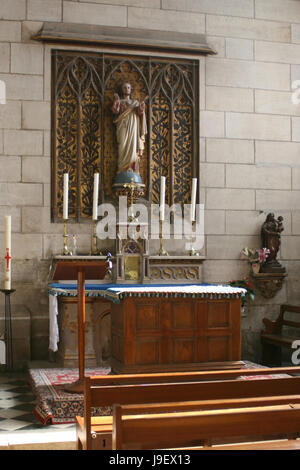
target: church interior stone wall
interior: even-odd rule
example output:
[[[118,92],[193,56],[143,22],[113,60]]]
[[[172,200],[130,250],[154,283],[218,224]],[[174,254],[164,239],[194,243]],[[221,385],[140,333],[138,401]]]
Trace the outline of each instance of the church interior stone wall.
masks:
[[[6,104],[0,106],[0,221],[0,248],[4,254],[5,233],[4,216],[12,214],[12,287],[17,290],[12,294],[12,310],[17,312],[17,323],[25,321],[27,338],[20,342],[21,332],[17,327],[21,351],[32,359],[48,359],[49,312],[47,286],[51,257],[62,250],[63,224],[51,222],[51,55],[53,49],[94,51],[93,47],[44,44],[32,39],[46,21],[92,25],[101,25],[189,33],[203,33],[216,54],[211,56],[200,56],[199,95],[200,138],[199,143],[200,169],[200,201],[205,207],[205,239],[202,281],[208,283],[224,283],[250,276],[250,265],[240,257],[243,247],[260,248],[260,228],[269,211],[283,217],[284,230],[281,239],[280,263],[285,266],[288,275],[281,290],[272,299],[266,299],[258,293],[246,309],[242,322],[242,358],[260,362],[260,334],[263,316],[273,319],[278,315],[280,303],[300,303],[300,213],[299,208],[300,186],[299,156],[300,152],[300,107],[297,100],[297,81],[300,77],[300,3],[295,0],[178,0],[67,0],[0,0],[0,80],[6,84]],[[78,252],[90,252],[92,224],[73,223],[70,231],[78,236]],[[0,282],[4,283],[4,269],[0,269]],[[3,316],[4,299],[1,303],[0,320]]]

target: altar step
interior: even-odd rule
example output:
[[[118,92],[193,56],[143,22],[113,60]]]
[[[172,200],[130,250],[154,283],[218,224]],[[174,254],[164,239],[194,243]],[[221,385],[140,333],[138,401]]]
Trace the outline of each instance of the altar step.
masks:
[[[0,450],[76,450],[76,439],[75,430],[73,431],[48,431],[50,432],[44,431],[42,432],[36,431],[16,432],[0,436]]]

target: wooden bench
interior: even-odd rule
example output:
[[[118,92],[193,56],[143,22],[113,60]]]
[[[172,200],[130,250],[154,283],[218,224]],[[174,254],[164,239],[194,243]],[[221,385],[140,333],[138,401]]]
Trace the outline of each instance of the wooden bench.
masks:
[[[99,407],[111,407],[117,403],[124,405],[149,404],[149,409],[157,403],[163,403],[189,401],[198,402],[190,405],[196,409],[199,405],[198,401],[209,400],[206,404],[202,403],[200,407],[216,407],[221,405],[212,401],[239,398],[268,397],[292,395],[300,395],[300,377],[289,376],[275,379],[237,380],[241,375],[250,376],[273,374],[300,374],[300,367],[289,367],[291,368],[255,369],[248,369],[236,370],[176,373],[143,374],[118,375],[85,377],[84,408],[84,417],[76,416],[77,449],[111,449],[112,441],[112,416],[98,416],[92,417],[92,409]],[[234,405],[224,402],[224,407]]]
[[[263,364],[273,366],[281,365],[281,347],[292,349],[292,344],[298,338],[287,336],[283,331],[283,327],[300,328],[300,322],[285,320],[285,313],[290,312],[300,314],[300,306],[294,306],[283,304],[280,309],[280,313],[276,321],[272,321],[266,318],[262,319],[266,329],[261,333],[262,353],[262,360]],[[300,330],[299,332],[299,340],[300,338]]]
[[[292,435],[300,436],[300,405],[293,403],[284,405],[248,407],[233,409],[223,409],[200,411],[192,411],[152,414],[141,414],[127,415],[126,406],[114,405],[113,418],[113,437],[112,450],[169,449],[179,445],[189,449],[198,442],[214,439],[234,438],[241,439],[241,442],[252,437],[276,436],[283,435],[287,438]],[[204,451],[205,446],[201,446]]]

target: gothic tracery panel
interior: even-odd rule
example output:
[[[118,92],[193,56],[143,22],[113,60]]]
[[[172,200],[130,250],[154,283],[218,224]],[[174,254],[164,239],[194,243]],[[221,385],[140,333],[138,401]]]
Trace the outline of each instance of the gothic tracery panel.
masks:
[[[63,192],[63,172],[69,172],[69,217],[75,221],[83,221],[91,217],[93,192],[93,172],[100,172],[99,202],[112,201],[114,196],[112,188],[117,166],[117,149],[113,115],[111,109],[114,93],[119,93],[119,87],[125,80],[132,84],[134,98],[140,101],[145,100],[148,132],[143,155],[140,160],[140,172],[142,180],[147,189],[146,198],[150,203],[159,203],[160,176],[167,176],[166,201],[169,205],[176,203],[190,203],[191,178],[198,175],[198,121],[196,117],[198,113],[198,62],[194,60],[167,59],[151,57],[122,55],[103,53],[91,53],[64,51],[53,51],[52,64],[52,221],[62,220]]]

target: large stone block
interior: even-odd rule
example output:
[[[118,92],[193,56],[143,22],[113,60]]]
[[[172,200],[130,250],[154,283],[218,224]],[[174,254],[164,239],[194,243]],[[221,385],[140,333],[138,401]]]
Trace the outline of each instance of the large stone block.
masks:
[[[256,41],[255,46],[255,58],[257,61],[272,62],[284,63],[291,64],[299,64],[300,45],[294,44],[282,44],[274,43],[263,41]]]
[[[0,205],[9,206],[39,205],[42,205],[43,201],[43,191],[42,184],[18,183],[0,183]]]
[[[261,227],[266,218],[265,214],[261,214],[257,211],[226,211],[226,233],[230,235],[260,235]]]
[[[6,43],[0,43],[0,72],[9,72],[10,70],[10,45]],[[0,26],[1,28],[1,24],[0,22]]]
[[[298,24],[293,24],[291,25],[292,39],[292,43],[295,43],[299,44],[300,42],[300,25]]]
[[[42,242],[42,235],[36,234],[20,234],[16,233],[12,238],[12,244],[14,252],[14,259],[27,259],[38,258],[38,259],[42,258],[43,243]]]
[[[199,1],[191,0],[185,0],[184,2],[181,0],[162,0],[162,9],[178,10],[195,12],[204,13],[209,13],[219,15],[226,15],[242,17],[253,17],[254,15],[253,4],[252,0],[203,0]]]
[[[292,189],[296,190],[300,190],[300,168],[298,167],[292,169]]]
[[[271,20],[280,21],[284,21],[294,23],[300,23],[300,3],[296,0],[285,0],[283,5],[282,0],[255,0],[255,14],[256,18],[266,18]]]
[[[288,141],[291,137],[291,133],[290,118],[287,116],[267,115],[263,115],[243,113],[226,113],[226,135],[230,138],[248,139],[267,140],[279,140]]]
[[[7,100],[43,100],[43,80],[42,76],[33,75],[13,74],[0,74],[0,80],[3,80],[6,84],[6,96]]]
[[[238,236],[232,235],[228,236],[224,235],[216,236],[212,235],[207,237],[207,259],[219,259],[237,260],[241,259],[241,253],[242,249],[246,247],[259,248],[261,242],[259,237],[254,235],[252,236],[244,236],[242,235]],[[247,263],[246,259],[244,263]]]
[[[50,122],[51,118],[50,107],[50,103],[47,102],[27,101],[22,103],[22,129],[50,129]]]
[[[294,236],[282,236],[281,245],[281,259],[283,260],[287,259],[288,260],[300,260],[300,236]]]
[[[0,159],[0,166],[1,170],[0,175],[0,181],[3,182],[20,182],[21,180],[21,158],[19,157],[9,156],[1,156]]]
[[[249,265],[245,261],[233,260],[212,260],[206,259],[203,264],[203,282],[210,283],[227,283],[233,280],[242,279],[249,276]]]
[[[63,21],[67,23],[78,23],[98,25],[119,26],[127,26],[127,7],[118,5],[118,6],[105,5],[97,4],[77,3],[69,1],[63,1]]]
[[[290,42],[291,34],[290,24],[282,22],[266,21],[244,18],[236,18],[232,16],[211,15],[207,15],[206,20],[206,30],[207,34],[219,36],[232,37],[271,41]]]
[[[251,140],[225,139],[206,139],[206,157],[207,161],[213,162],[236,163],[250,163],[254,162],[254,142]]]
[[[43,25],[43,21],[23,21],[22,24],[22,28],[21,32],[22,38],[22,42],[25,43],[32,42],[36,43],[34,39],[32,39],[32,36],[39,32]]]
[[[4,133],[4,152],[8,155],[43,155],[43,131],[15,130],[5,130]]]
[[[262,210],[268,212],[272,212],[297,210],[299,209],[300,191],[260,190],[256,190],[256,210]]]
[[[245,189],[211,188],[207,188],[206,193],[206,208],[209,209],[241,210],[255,210],[255,191],[251,189]]]
[[[3,129],[20,129],[21,127],[21,102],[15,101],[7,101],[5,105],[4,106],[0,106],[0,127]]]
[[[50,176],[51,172],[50,163],[50,157],[22,157],[22,181],[30,183],[50,183]]]
[[[226,86],[246,88],[254,88],[280,90],[286,90],[290,91],[290,67],[286,64],[281,64],[257,62],[242,60],[221,59],[217,60],[213,58],[207,58],[206,79],[206,85]]]
[[[43,46],[35,44],[11,44],[11,72],[14,73],[26,74],[43,75]]]
[[[206,89],[206,110],[223,111],[250,112],[252,112],[254,107],[254,101],[253,90],[249,89],[241,88],[223,87],[211,86],[207,86]]]
[[[224,112],[206,111],[200,111],[200,137],[224,137]]]
[[[22,20],[26,18],[26,0],[1,0],[0,5],[0,17],[1,19],[10,20]]]
[[[140,8],[128,7],[128,27],[135,28],[141,28],[168,31],[195,33],[205,33],[205,15],[194,13],[178,11],[172,11],[144,8]]]
[[[206,210],[204,216],[204,233],[208,235],[217,235],[224,234],[225,232],[225,211],[221,210]]]
[[[6,21],[0,20],[0,41],[6,42],[20,42],[21,40],[21,22],[17,21]]]
[[[238,59],[253,60],[254,56],[254,45],[252,40],[245,39],[227,38],[226,39],[226,57],[234,59]]]
[[[6,215],[11,215],[11,219],[12,229],[13,232],[20,232],[21,230],[21,210],[19,207],[3,206],[1,204],[0,209],[0,232],[4,232],[5,230],[5,226],[4,219]],[[0,198],[1,200],[1,196],[0,194]]]
[[[284,115],[291,115],[300,116],[300,104],[293,103],[292,97],[292,93],[290,92],[255,90],[255,112],[260,113],[266,113]]]
[[[225,175],[224,164],[214,163],[201,163],[200,168],[200,184],[201,188],[208,187],[225,187]]]
[[[49,1],[39,0],[28,0],[27,11],[27,19],[30,20],[57,21],[61,21],[62,17],[62,0],[53,0]]]
[[[300,117],[293,117],[292,120],[292,140],[298,142],[300,142]]]
[[[246,188],[273,189],[291,189],[291,168],[278,166],[277,167],[250,165],[228,164],[226,166],[226,186],[233,188]]]
[[[282,142],[260,141],[256,141],[255,150],[256,155],[255,160],[257,164],[277,165],[286,166],[293,166],[299,164],[300,144],[295,142]]]

